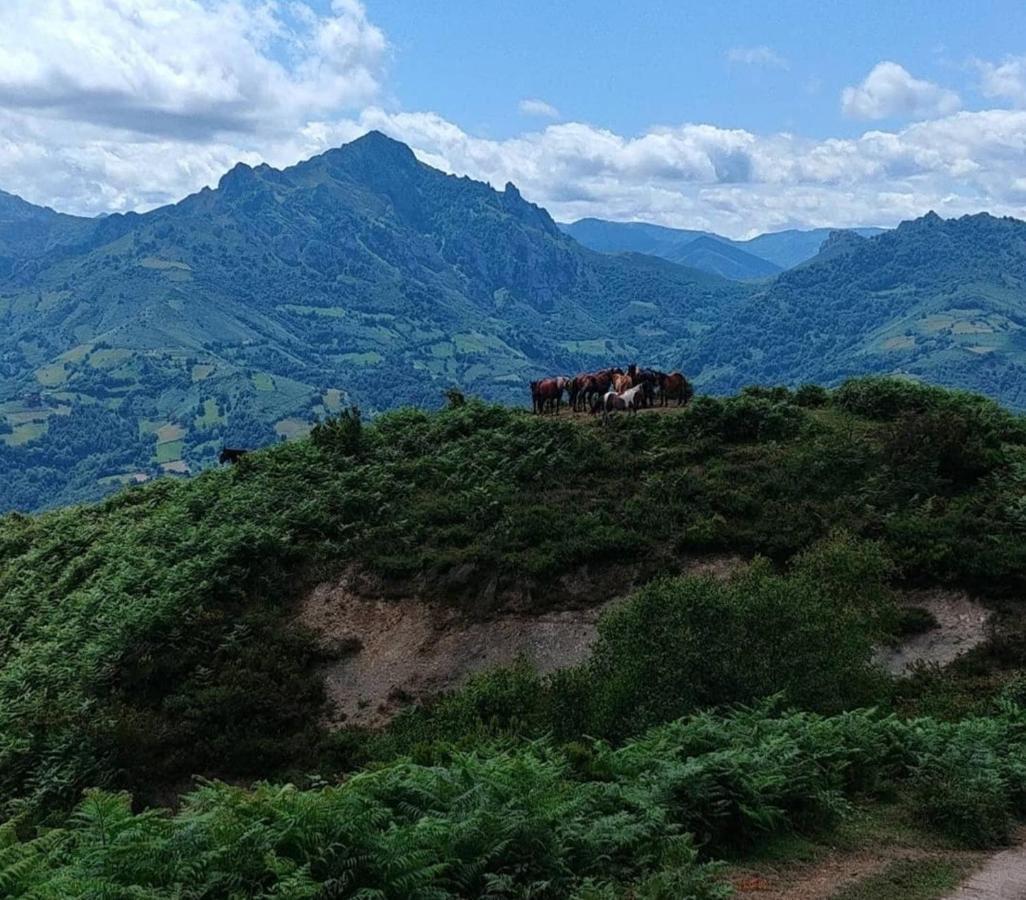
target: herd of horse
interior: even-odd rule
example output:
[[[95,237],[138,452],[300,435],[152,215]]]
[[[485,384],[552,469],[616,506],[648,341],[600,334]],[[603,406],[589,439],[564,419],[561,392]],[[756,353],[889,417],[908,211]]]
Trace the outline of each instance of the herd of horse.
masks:
[[[530,382],[533,410],[537,415],[549,412],[558,414],[565,395],[572,410],[601,413],[604,420],[615,411],[633,412],[657,404],[665,406],[675,399],[679,407],[685,405],[693,395],[693,388],[681,372],[665,373],[657,370],[640,368],[634,363],[625,370],[617,366],[574,376],[554,376]]]

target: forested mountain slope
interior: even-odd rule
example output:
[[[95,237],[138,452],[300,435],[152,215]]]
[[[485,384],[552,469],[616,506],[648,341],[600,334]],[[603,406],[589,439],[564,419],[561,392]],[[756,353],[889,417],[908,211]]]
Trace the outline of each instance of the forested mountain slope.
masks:
[[[6,195],[0,199],[0,438],[0,508],[29,507],[72,500],[120,482],[193,469],[211,460],[223,442],[253,447],[305,431],[311,421],[354,401],[370,412],[403,403],[437,404],[443,389],[457,383],[489,398],[520,399],[527,381],[543,372],[587,368],[616,358],[647,358],[674,337],[705,331],[740,295],[740,288],[700,272],[642,257],[610,257],[589,251],[562,233],[544,210],[525,201],[511,184],[501,193],[480,182],[449,176],[418,162],[407,146],[373,133],[284,171],[238,164],[217,186],[154,212],[84,220],[40,209]]]
[[[853,373],[876,372],[902,373],[933,383],[976,389],[1020,408],[1026,403],[1026,222],[982,214],[944,221],[933,213],[868,240],[839,232],[816,258],[783,274],[729,314],[693,348],[693,367],[701,372],[700,383],[708,390],[728,390],[750,380],[795,383],[808,379],[831,383]]]

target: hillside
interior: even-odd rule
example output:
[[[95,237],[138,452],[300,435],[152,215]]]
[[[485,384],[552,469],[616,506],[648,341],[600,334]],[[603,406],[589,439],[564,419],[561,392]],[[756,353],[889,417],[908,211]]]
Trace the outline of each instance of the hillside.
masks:
[[[981,215],[943,223],[933,215],[866,239],[850,231],[829,234],[817,256],[769,279],[765,263],[712,235],[591,221],[578,224],[605,248],[622,231],[631,237],[623,252],[601,253],[582,246],[510,185],[502,191],[425,166],[405,145],[374,133],[285,170],[238,165],[213,188],[153,212],[82,219],[33,206],[5,193],[0,197],[0,509],[28,510],[82,501],[159,475],[193,473],[211,464],[222,445],[259,447],[305,434],[313,422],[356,403],[368,417],[405,403],[437,408],[444,390],[454,385],[491,401],[526,403],[531,378],[632,362],[687,372],[705,391],[730,392],[752,382],[835,383],[852,374],[897,373],[982,392],[1016,408],[1023,406],[1024,223]],[[809,235],[786,232],[753,240],[789,253]],[[750,284],[732,281],[696,267],[760,276]]]
[[[693,350],[694,367],[701,370],[700,383],[708,390],[730,390],[753,379],[769,382],[814,380],[832,383],[855,372],[899,372],[930,382],[978,390],[1020,408],[1026,405],[1026,361],[1023,328],[1026,323],[1026,223],[1010,218],[999,219],[983,214],[948,221],[931,214],[870,239],[839,235],[827,243],[821,255],[784,274],[727,315]]]
[[[0,820],[0,885],[8,895],[293,896],[479,897],[505,896],[724,897],[722,856],[738,860],[777,836],[793,849],[872,813],[903,823],[900,840],[959,852],[1007,841],[1023,808],[1022,593],[1026,580],[1019,477],[1026,458],[1025,422],[983,398],[879,378],[824,389],[753,389],[730,399],[698,398],[685,410],[647,411],[603,425],[589,417],[544,416],[474,401],[432,414],[410,409],[384,414],[371,425],[344,414],[298,441],[251,454],[236,466],[134,487],[93,506],[0,518]],[[351,614],[372,606],[391,619],[444,609],[447,629],[479,627],[507,617],[524,630],[605,606],[588,651],[542,675],[524,662],[466,680],[446,694],[387,692],[399,715],[372,731],[340,718],[339,678],[378,651],[372,624]],[[931,627],[905,606],[923,590],[967,590],[995,610],[991,643],[949,669],[896,682],[874,664],[873,644]],[[190,788],[190,775],[224,779]],[[363,694],[340,698],[359,709]]]
[[[210,462],[223,443],[255,447],[306,432],[311,421],[357,402],[368,414],[403,403],[438,405],[442,390],[456,383],[490,399],[521,399],[526,381],[544,372],[587,368],[610,356],[646,356],[674,336],[700,333],[741,296],[738,288],[711,276],[642,257],[611,257],[590,252],[562,233],[544,210],[525,201],[511,184],[501,193],[471,179],[448,176],[417,161],[409,147],[375,133],[285,170],[237,165],[217,186],[155,211],[86,221],[31,206],[6,194],[0,201],[0,509],[69,502],[160,473],[193,471]]]
[[[763,234],[747,240],[735,242],[736,246],[750,253],[775,264],[782,269],[789,269],[814,257],[834,229],[823,228],[805,230],[795,229]],[[875,228],[853,228],[844,230],[862,237],[871,237],[884,233],[885,229]]]
[[[739,249],[734,245],[710,236],[702,236],[671,252],[670,261],[735,280],[743,280],[769,277],[781,272],[780,268],[774,264]]]
[[[638,222],[617,222],[588,218],[560,225],[562,230],[590,249],[605,253],[635,252],[655,256],[727,278],[741,280],[766,277],[781,271],[781,267],[763,256],[745,251],[742,244],[709,232],[671,228]]]
[[[640,222],[618,222],[589,218],[559,226],[588,248],[607,253],[636,252],[653,255],[737,280],[760,278],[791,268],[814,257],[833,230],[828,228],[801,230],[795,229],[763,234],[744,241],[733,240],[711,232],[672,228]],[[731,249],[722,251],[723,257],[696,252],[689,258],[688,249],[711,248],[711,241]],[[862,237],[877,236],[885,231],[879,228],[856,228],[847,230]]]

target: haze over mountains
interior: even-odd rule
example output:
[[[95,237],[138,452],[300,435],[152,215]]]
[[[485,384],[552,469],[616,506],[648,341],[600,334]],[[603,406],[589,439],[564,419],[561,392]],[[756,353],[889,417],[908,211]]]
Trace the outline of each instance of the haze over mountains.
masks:
[[[827,228],[802,230],[794,229],[759,235],[746,241],[736,241],[711,232],[670,228],[642,222],[615,222],[590,217],[559,226],[584,245],[603,252],[638,252],[652,255],[736,280],[751,280],[773,275],[813,258],[834,229]],[[886,229],[874,228],[849,229],[854,233],[867,238],[881,233]]]
[[[6,193],[0,199],[0,509],[36,507],[84,498],[125,482],[205,466],[223,443],[255,446],[304,432],[311,420],[356,402],[368,413],[402,404],[438,405],[442,390],[454,384],[491,399],[523,403],[530,378],[634,360],[687,372],[702,390],[728,390],[749,382],[833,381],[860,372],[908,372],[929,380],[985,391],[1008,403],[1024,406],[1026,224],[982,215],[945,222],[932,215],[871,238],[790,231],[737,243],[703,233],[585,220],[562,228],[509,184],[504,190],[442,173],[418,161],[406,145],[373,133],[285,170],[237,165],[217,185],[153,212],[83,219],[34,206]]]

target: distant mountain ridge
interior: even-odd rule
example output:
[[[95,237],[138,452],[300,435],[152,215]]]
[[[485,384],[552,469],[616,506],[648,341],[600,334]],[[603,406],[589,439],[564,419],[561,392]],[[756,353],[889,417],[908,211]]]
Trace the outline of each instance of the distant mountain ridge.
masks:
[[[559,226],[586,246],[601,252],[635,251],[658,256],[736,280],[747,280],[767,277],[811,259],[835,229],[788,230],[760,235],[744,241],[736,241],[712,232],[672,228],[641,222],[619,222],[588,218]],[[844,229],[862,237],[870,237],[882,233],[886,229],[874,228]],[[731,248],[732,252],[711,253],[711,240]]]
[[[945,221],[933,212],[869,239],[837,231],[816,257],[782,275],[730,311],[713,329],[688,346],[702,387],[712,391],[728,390],[745,381],[796,383],[814,381],[833,383],[852,374],[872,372],[898,373],[928,381],[985,393],[1015,407],[1026,408],[1026,221],[980,214]]]

